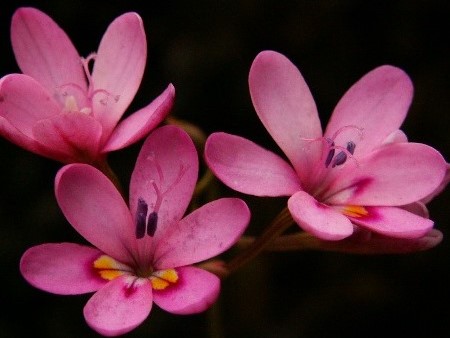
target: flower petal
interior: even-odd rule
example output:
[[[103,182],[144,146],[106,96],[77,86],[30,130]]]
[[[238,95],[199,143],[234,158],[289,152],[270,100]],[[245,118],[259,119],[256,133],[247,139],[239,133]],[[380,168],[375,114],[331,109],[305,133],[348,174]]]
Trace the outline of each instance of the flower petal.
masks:
[[[388,135],[383,142],[383,145],[393,143],[404,142],[408,142],[408,140],[407,136],[402,130],[398,129]]]
[[[110,180],[97,169],[87,164],[71,164],[60,169],[55,180],[55,191],[57,201],[69,223],[88,241],[110,256],[126,264],[133,263],[130,251],[134,242],[134,228],[130,213],[122,197]]]
[[[11,142],[29,151],[43,156],[47,155],[46,153],[40,150],[36,141],[28,137],[8,122],[7,120],[0,116],[0,135]]]
[[[326,240],[340,240],[351,235],[353,231],[353,226],[349,219],[332,208],[317,201],[310,195],[303,191],[299,191],[289,198],[288,203],[288,207],[293,218],[301,228],[319,238]]]
[[[428,203],[441,193],[442,193],[447,186],[450,181],[450,163],[447,163],[446,173],[442,181],[438,187],[430,194],[421,200],[421,202],[426,204]]]
[[[147,46],[145,33],[142,21],[140,17],[137,13],[126,13],[115,19],[108,27],[101,41],[95,61],[92,74],[92,80],[96,90],[107,91],[107,97],[101,93],[95,96],[93,100],[93,110],[95,115],[101,122],[104,127],[105,135],[109,136],[111,132],[134,97],[139,87],[143,76],[147,54]]]
[[[205,270],[190,266],[176,268],[179,278],[176,284],[163,290],[154,290],[154,302],[163,309],[171,313],[178,314],[192,314],[202,312],[212,305],[216,300],[220,291],[220,279],[215,275]]]
[[[271,51],[263,51],[257,55],[250,69],[249,78],[250,94],[256,111],[260,119],[270,134],[289,159],[296,169],[301,178],[307,177],[312,165],[319,159],[321,143],[304,139],[316,139],[323,136],[315,102],[307,85],[298,69],[284,55]]]
[[[89,116],[78,112],[72,113],[63,113],[56,116],[38,121],[33,128],[33,134],[35,138],[44,149],[48,149],[48,152],[53,151],[59,154],[55,159],[65,163],[80,162],[90,163],[96,160],[98,155],[98,150],[102,129],[100,124],[96,120]]]
[[[420,202],[416,202],[401,206],[401,208],[407,211],[417,215],[425,218],[429,218],[429,212],[425,204],[419,201]]]
[[[11,74],[0,79],[0,134],[13,143],[27,150],[43,156],[58,160],[62,159],[66,156],[58,149],[45,147],[36,140],[33,131],[34,125],[40,120],[44,118],[50,118],[57,115],[60,111],[59,106],[51,97],[47,90],[32,78],[26,75],[20,74]]]
[[[433,222],[429,219],[418,216],[401,208],[391,207],[364,207],[368,211],[367,215],[359,217],[350,217],[353,223],[364,227],[370,230],[390,237],[412,239],[419,238],[425,235],[433,227]]]
[[[127,333],[135,328],[143,322],[149,316],[152,306],[152,290],[150,284],[147,279],[140,279],[130,276],[121,276],[109,282],[91,297],[85,306],[83,312],[86,320],[89,326],[100,334],[107,336],[115,336]]]
[[[169,114],[172,108],[175,95],[175,89],[171,83],[165,91],[147,106],[134,113],[119,123],[102,151],[107,152],[121,149],[131,144],[136,142],[147,135],[152,130],[163,121],[165,117]]]
[[[163,238],[161,238],[155,250],[154,264],[156,269],[164,269],[193,264],[215,256],[223,252],[229,248],[238,240],[245,230],[250,220],[250,212],[244,201],[236,198],[223,198],[209,203],[197,209],[179,222],[172,225]]]
[[[360,156],[366,154],[379,145],[393,132],[398,130],[405,118],[413,97],[413,85],[407,74],[400,69],[389,65],[384,65],[373,70],[364,76],[347,91],[337,105],[326,128],[325,137],[333,138],[334,134],[338,134],[334,140],[336,144],[344,145],[351,140],[356,143],[355,156]],[[345,126],[356,126],[362,130],[362,137],[358,139],[350,139],[355,135],[350,135],[346,132],[339,132]],[[348,132],[353,134],[352,128],[348,128]]]
[[[130,208],[133,216],[135,215],[139,199],[144,200],[149,207],[149,213],[155,211],[158,215],[158,225],[154,235],[155,239],[163,235],[166,227],[182,218],[191,199],[198,175],[198,156],[194,145],[188,134],[178,127],[172,125],[168,125],[156,129],[151,133],[144,143],[139,154],[130,182]]]
[[[55,98],[66,92],[75,97],[81,105],[87,90],[86,81],[79,54],[66,34],[51,18],[44,13],[34,8],[19,8],[13,15],[11,27],[11,37],[13,49],[16,57],[17,62],[23,73],[28,75],[34,78],[44,86]],[[62,97],[59,97],[59,101],[62,102]]]
[[[353,161],[349,160],[339,172],[328,191],[328,197],[324,197],[327,204],[345,205],[349,204],[353,205],[394,206],[405,205],[419,200],[431,193],[440,185],[446,172],[447,164],[440,153],[427,145],[415,143],[393,143],[377,149],[359,161]]]
[[[100,250],[93,248],[72,243],[52,243],[35,246],[27,250],[23,255],[20,262],[20,270],[23,276],[29,283],[35,287],[48,292],[64,295],[70,295],[87,293],[95,291],[104,285],[106,281],[95,275],[92,267],[93,261],[103,253]]]
[[[287,196],[291,195],[300,189],[300,184],[298,176],[290,165],[280,157],[273,153],[244,138],[229,134],[218,132],[210,135],[207,140],[205,146],[205,159],[208,165],[213,172],[221,181],[234,190],[248,194],[259,196]]]
[[[36,122],[42,119],[53,117],[60,113],[60,108],[57,103],[53,100],[50,93],[35,80],[27,75],[19,74],[11,74],[4,77],[0,80],[0,116],[6,120],[14,127],[26,136],[32,139],[34,138],[32,129]]]

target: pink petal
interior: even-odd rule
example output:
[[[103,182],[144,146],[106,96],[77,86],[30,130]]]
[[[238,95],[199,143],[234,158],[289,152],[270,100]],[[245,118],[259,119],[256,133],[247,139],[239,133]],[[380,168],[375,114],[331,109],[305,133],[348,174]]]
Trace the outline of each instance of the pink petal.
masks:
[[[340,240],[351,235],[353,231],[353,226],[349,219],[332,208],[319,202],[310,195],[303,191],[299,191],[289,198],[288,203],[288,208],[297,224],[306,231],[321,239],[328,240]]]
[[[349,141],[356,142],[355,156],[360,156],[369,152],[374,148],[378,146],[393,132],[398,130],[405,118],[412,99],[413,91],[413,86],[408,76],[401,70],[392,66],[385,65],[377,68],[365,75],[348,90],[336,106],[326,129],[325,136],[331,138],[336,134],[338,134],[334,142],[338,145],[344,145]],[[349,129],[345,132],[337,132],[344,126],[356,126],[362,130],[362,138],[354,137],[355,130]]]
[[[41,151],[38,146],[37,142],[23,134],[16,128],[7,121],[7,120],[0,116],[0,135],[6,139],[22,148],[34,153],[44,156],[46,156],[46,153]]]
[[[128,208],[119,192],[107,177],[94,167],[86,164],[71,164],[60,169],[55,180],[55,191],[57,201],[69,223],[88,241],[110,256],[126,264],[133,263],[130,251],[134,242],[134,225]]]
[[[399,130],[396,130],[387,136],[383,142],[383,145],[386,144],[404,142],[408,142],[408,140],[407,136],[402,130],[398,129]]]
[[[426,218],[429,218],[429,212],[425,204],[419,201],[420,202],[415,202],[407,205],[401,206],[401,208],[416,215]]]
[[[0,84],[0,116],[6,120],[11,125],[27,137],[33,139],[34,137],[32,130],[37,121],[55,116],[60,113],[60,108],[57,103],[53,100],[50,93],[35,80],[27,75],[17,74],[11,74],[2,78]]]
[[[109,94],[106,98],[102,92],[94,96],[93,104],[94,114],[101,122],[104,127],[104,133],[109,136],[111,132],[134,97],[139,87],[143,76],[147,54],[147,48],[145,32],[142,21],[138,14],[134,13],[126,13],[115,19],[108,27],[101,41],[93,68],[92,77],[95,90],[101,90],[105,91]]]
[[[199,313],[210,307],[216,300],[220,291],[220,279],[215,275],[202,269],[190,266],[182,267],[175,269],[178,273],[179,279],[175,285],[160,291],[154,290],[154,302],[163,309],[171,313],[184,315],[189,314]]]
[[[149,282],[145,279],[137,279],[137,277],[125,276],[121,276],[111,281],[93,295],[86,304],[83,311],[86,320],[89,326],[100,334],[107,336],[116,336],[127,333],[141,324],[149,316],[152,306],[152,290]]]
[[[433,227],[433,221],[416,215],[403,209],[394,207],[366,207],[368,215],[360,217],[349,217],[353,222],[370,230],[390,237],[412,239],[419,238],[425,235]]]
[[[102,151],[107,152],[121,149],[129,145],[138,141],[145,136],[158,125],[159,125],[170,112],[173,105],[175,94],[175,89],[171,83],[165,91],[147,106],[134,113],[119,123]]]
[[[180,266],[193,264],[213,257],[223,252],[232,246],[238,240],[245,230],[250,220],[250,212],[244,201],[236,198],[223,198],[209,203],[197,209],[179,222],[172,225],[163,238],[161,238],[155,250],[154,265],[156,269],[166,269]]]
[[[307,85],[298,69],[284,55],[271,51],[262,51],[255,59],[250,69],[249,82],[251,97],[256,111],[260,119],[272,137],[287,156],[298,172],[301,178],[308,176],[311,165],[317,161],[320,155],[319,151],[321,143],[304,139],[316,139],[322,136],[321,126],[314,100]]]
[[[80,162],[90,163],[95,161],[98,156],[98,150],[102,129],[100,124],[90,116],[77,112],[72,113],[63,113],[54,117],[38,121],[33,128],[33,135],[43,148],[49,152],[52,151],[60,153],[55,159],[65,163]]]
[[[141,148],[130,182],[130,211],[135,216],[139,199],[143,200],[148,206],[148,214],[156,212],[158,218],[153,238],[157,241],[164,237],[167,229],[182,218],[191,199],[198,175],[198,156],[194,145],[188,134],[178,127],[171,125],[156,128],[148,137]],[[152,254],[145,248],[148,244],[144,238],[139,241],[141,249],[145,250],[147,255]],[[147,240],[151,240],[152,236],[146,236]]]
[[[208,138],[205,145],[205,159],[208,165],[215,175],[225,184],[235,190],[248,194],[259,196],[287,196],[291,195],[300,189],[300,184],[298,176],[290,165],[280,157],[269,151],[242,137],[224,133],[213,133]]]
[[[16,57],[17,62],[23,73],[31,76],[41,83],[55,97],[59,97],[59,102],[63,101],[60,95],[66,92],[76,97],[79,104],[82,104],[86,93],[86,81],[79,54],[66,34],[51,18],[44,13],[34,8],[19,8],[13,15],[11,27],[11,37],[13,49]]]
[[[394,143],[380,148],[359,161],[349,160],[339,172],[328,192],[328,197],[323,197],[327,204],[345,205],[347,204],[358,205],[392,206],[405,205],[420,200],[435,190],[442,181],[446,171],[446,162],[438,151],[424,144],[412,143]]]
[[[426,204],[430,202],[437,196],[444,191],[450,181],[450,165],[448,162],[447,164],[446,173],[442,181],[438,187],[431,193],[424,198],[423,198],[421,202]]]
[[[38,245],[29,249],[23,254],[20,263],[20,270],[25,279],[33,286],[42,290],[56,294],[69,295],[80,294],[94,292],[104,285],[106,281],[95,275],[92,266],[93,262],[103,253],[97,249],[72,243],[65,243],[53,244]]]
[[[46,89],[44,88],[32,78],[28,76],[20,74],[12,74],[4,77],[0,80],[0,134],[8,140],[25,149],[34,153],[54,159],[61,160],[67,157],[58,149],[45,147],[36,140],[33,131],[34,126],[40,119],[56,116],[60,111],[59,107],[56,102],[52,99]]]

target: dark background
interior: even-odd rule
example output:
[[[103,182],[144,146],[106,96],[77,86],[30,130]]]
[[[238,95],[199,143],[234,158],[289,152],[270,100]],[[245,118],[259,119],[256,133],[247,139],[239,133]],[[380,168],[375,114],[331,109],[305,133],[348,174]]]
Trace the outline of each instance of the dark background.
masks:
[[[149,57],[142,85],[128,113],[145,105],[172,81],[177,91],[173,116],[193,122],[206,132],[224,131],[245,136],[268,148],[278,151],[257,118],[250,101],[247,82],[249,68],[255,56],[262,50],[273,49],[286,55],[300,68],[314,95],[324,126],[340,96],[362,75],[379,65],[390,64],[403,68],[412,78],[415,88],[415,98],[403,127],[411,141],[426,143],[440,150],[448,161],[450,157],[449,117],[450,109],[450,42],[447,32],[450,28],[450,1],[330,1],[245,0],[241,1],[55,1],[3,1],[0,10],[0,76],[18,71],[10,45],[9,28],[12,13],[19,6],[34,6],[46,12],[68,33],[81,55],[86,56],[96,49],[103,33],[114,18],[127,11],[136,11],[142,16],[148,37]],[[432,219],[444,234],[444,242],[430,251],[405,255],[362,256],[321,252],[302,252],[265,254],[224,281],[220,299],[211,310],[199,315],[177,316],[166,313],[154,307],[149,319],[126,337],[186,337],[303,338],[400,336],[405,337],[450,337],[450,290],[449,193],[445,192],[429,205]],[[68,224],[57,207],[53,192],[53,178],[60,164],[27,152],[0,138],[1,201],[0,208],[0,337],[98,337],[85,323],[81,311],[89,295],[67,297],[48,294],[27,285],[18,271],[19,258],[26,249],[39,243],[82,240]],[[258,233],[285,203],[285,199],[259,199],[243,196],[254,212],[249,232]],[[109,155],[111,164],[123,182],[127,184],[140,144]],[[237,194],[217,184],[220,193],[229,196]]]

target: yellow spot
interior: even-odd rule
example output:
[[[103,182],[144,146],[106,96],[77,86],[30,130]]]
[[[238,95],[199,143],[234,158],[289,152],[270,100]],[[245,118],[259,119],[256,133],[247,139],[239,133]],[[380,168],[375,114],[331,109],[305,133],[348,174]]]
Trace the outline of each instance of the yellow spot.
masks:
[[[178,276],[177,272],[173,269],[169,269],[165,270],[155,271],[150,277],[150,281],[153,289],[158,290],[163,290],[169,286],[171,284],[175,284],[178,280]]]
[[[169,284],[170,283],[160,278],[156,277],[150,277],[151,284],[153,289],[158,290],[162,290],[166,288]]]
[[[76,100],[74,96],[70,95],[71,96],[67,96],[65,100],[65,105],[64,110],[68,112],[77,112],[79,109]]]
[[[94,261],[93,266],[98,272],[101,277],[107,280],[112,280],[131,271],[131,269],[126,265],[121,263],[106,255],[101,255],[98,259]]]
[[[349,217],[354,217],[358,218],[360,217],[367,216],[369,212],[368,212],[366,208],[362,206],[352,205],[343,206],[341,210],[343,214]]]
[[[116,270],[100,270],[98,271],[101,277],[107,280],[112,280],[124,274],[124,272]]]

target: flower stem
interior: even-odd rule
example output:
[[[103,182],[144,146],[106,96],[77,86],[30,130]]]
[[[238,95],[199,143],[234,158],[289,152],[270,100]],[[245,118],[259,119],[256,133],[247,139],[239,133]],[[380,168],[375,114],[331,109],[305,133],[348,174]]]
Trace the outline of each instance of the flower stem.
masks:
[[[281,234],[289,227],[294,223],[289,211],[287,208],[284,208],[275,218],[262,234],[262,235],[257,238],[240,254],[236,256],[232,259],[226,264],[226,270],[228,275],[235,271],[256,257],[268,246]]]
[[[104,159],[99,160],[94,163],[93,162],[93,166],[100,170],[105,176],[107,176],[116,187],[123,197],[125,198],[125,196],[123,188],[117,176],[110,166],[109,165],[106,158],[102,158]]]

